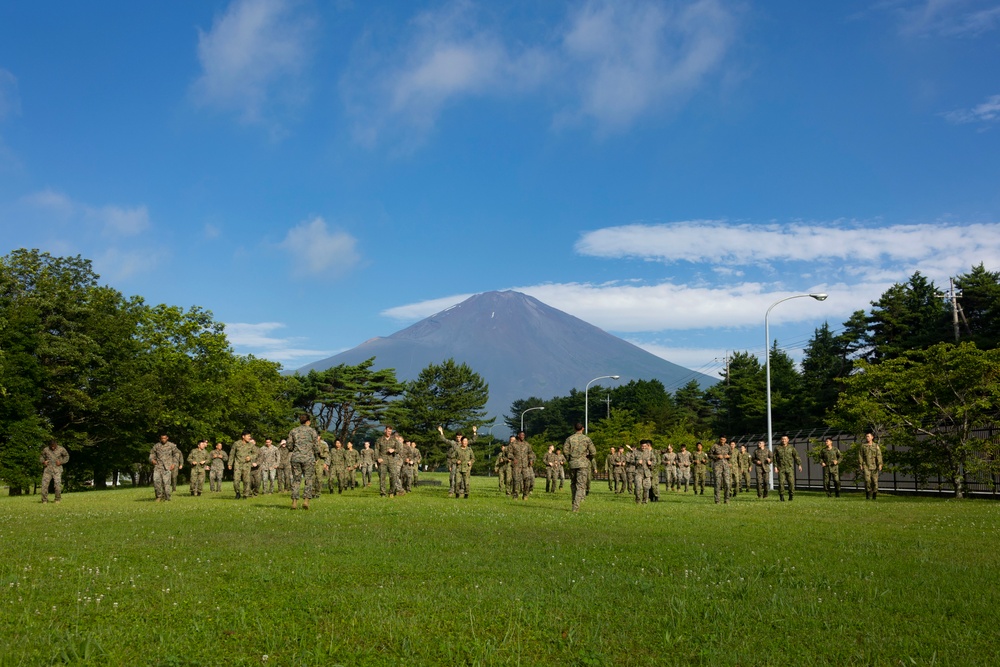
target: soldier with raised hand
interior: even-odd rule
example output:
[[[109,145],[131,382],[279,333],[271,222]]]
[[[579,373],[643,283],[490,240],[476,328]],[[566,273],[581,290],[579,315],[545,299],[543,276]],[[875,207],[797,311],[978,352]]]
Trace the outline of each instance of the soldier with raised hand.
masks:
[[[704,495],[704,490],[706,478],[706,469],[709,462],[708,454],[703,449],[703,444],[699,441],[696,445],[696,450],[693,454],[692,459],[692,464],[694,476],[694,481],[692,487],[695,494]]]
[[[331,493],[333,492],[335,480],[336,481],[337,493],[341,495],[343,490],[347,485],[347,464],[346,453],[340,440],[336,439],[334,443],[334,447],[330,450],[329,457],[330,476],[329,477],[329,488]]]
[[[727,436],[720,436],[717,442],[713,445],[708,454],[713,466],[715,504],[720,503],[720,491],[722,495],[723,502],[727,504],[730,496],[731,470],[730,471],[731,448],[727,443]]]
[[[259,455],[262,480],[261,489],[261,494],[270,494],[274,493],[277,477],[277,472],[280,461],[280,452],[279,448],[274,446],[271,438],[266,438],[264,447],[260,451]]]
[[[291,467],[291,474],[292,484],[291,488],[292,510],[297,509],[300,487],[303,501],[302,509],[308,509],[312,489],[314,485],[315,459],[318,448],[319,435],[311,426],[311,420],[308,414],[303,414],[299,416],[300,424],[289,433],[287,440],[287,446],[290,453],[289,459]]]
[[[62,480],[62,473],[63,467],[69,460],[69,452],[59,444],[55,439],[51,439],[46,447],[42,449],[40,456],[40,462],[43,468],[41,492],[41,503],[48,503],[48,493],[50,484],[54,484],[54,502],[61,502]]]
[[[203,484],[206,471],[210,469],[210,455],[207,449],[207,440],[201,439],[196,446],[189,454],[187,460],[191,466],[190,481],[190,496],[200,496],[202,492]]]
[[[691,482],[691,467],[693,460],[692,454],[687,449],[686,444],[682,444],[681,449],[678,453],[678,490],[683,483],[683,492],[686,493]]]
[[[233,471],[233,483],[236,499],[247,499],[251,492],[251,470],[252,462],[256,455],[256,448],[252,441],[250,431],[244,431],[239,439],[232,444],[229,457],[229,469]]]
[[[469,438],[463,437],[456,457],[457,461],[457,465],[458,479],[456,483],[456,497],[469,498],[471,469],[475,461],[475,457],[473,449],[469,445]]]
[[[371,443],[367,441],[363,443],[363,449],[359,452],[362,483],[363,488],[371,486],[372,480],[372,474],[376,466],[376,452],[371,447]]]
[[[584,425],[576,422],[575,427],[575,433],[567,438],[563,446],[563,450],[566,454],[569,468],[572,503],[572,512],[578,512],[581,504],[586,495],[587,484],[594,457],[596,456],[596,449],[591,439],[583,433]]]
[[[679,490],[678,466],[678,455],[674,450],[672,446],[668,444],[666,451],[662,455],[662,462],[665,468],[666,478],[665,482],[669,491],[675,491]]]
[[[345,453],[345,458],[347,466],[347,487],[352,490],[357,487],[357,483],[356,472],[360,464],[360,457],[356,449],[354,449],[353,442],[348,441]]]
[[[290,452],[288,451],[286,439],[282,439],[278,445],[279,461],[276,473],[277,481],[277,489],[279,493],[285,491],[290,491],[291,487]]]
[[[820,462],[822,467],[823,479],[823,484],[827,497],[831,497],[833,491],[838,499],[840,491],[839,463],[841,459],[841,453],[838,448],[834,447],[833,442],[831,438],[825,438],[824,448],[820,452]]]
[[[171,497],[171,474],[177,466],[177,460],[181,455],[179,450],[175,444],[171,442],[166,434],[161,434],[158,442],[153,445],[148,458],[153,466],[153,482],[157,502],[169,501]]]
[[[784,502],[784,487],[787,483],[789,500],[793,500],[795,485],[795,466],[801,472],[801,459],[796,449],[790,445],[788,436],[782,436],[779,446],[775,448],[773,455],[774,459],[775,472],[778,476],[779,499]]]
[[[877,500],[879,476],[883,466],[883,456],[881,447],[874,439],[873,432],[866,432],[865,437],[865,442],[860,444],[859,455],[859,466],[864,476],[866,493],[866,499]]]
[[[635,468],[633,485],[636,504],[647,504],[652,483],[652,478],[656,454],[652,451],[652,440],[640,440],[640,448],[634,455]]]
[[[211,460],[209,477],[210,483],[210,491],[215,492],[221,492],[221,484],[223,477],[226,463],[228,459],[228,454],[224,451],[222,442],[217,442],[215,447],[211,452],[210,456]]]
[[[439,439],[447,445],[446,458],[449,474],[449,497],[453,497],[456,495],[457,473],[457,450],[460,448],[463,435],[461,432],[456,433],[454,440],[449,440],[444,434],[443,426],[439,425],[437,429],[439,433]]]

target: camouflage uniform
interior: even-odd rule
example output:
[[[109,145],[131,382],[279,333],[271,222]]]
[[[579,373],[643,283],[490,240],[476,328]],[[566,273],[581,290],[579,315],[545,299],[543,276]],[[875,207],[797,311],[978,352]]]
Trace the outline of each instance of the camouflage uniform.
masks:
[[[503,445],[497,455],[495,461],[494,470],[498,476],[498,487],[499,491],[509,496],[511,492],[510,463],[506,451],[506,445]]]
[[[329,479],[329,484],[330,492],[333,493],[334,483],[336,480],[337,493],[341,494],[344,488],[348,486],[347,475],[347,462],[346,451],[336,443],[329,453],[329,466],[330,470]]]
[[[730,471],[731,448],[726,444],[720,441],[715,443],[711,448],[708,457],[712,461],[714,477],[714,492],[716,505],[720,502],[720,493],[721,491],[723,502],[727,503],[730,496],[731,470]]]
[[[402,461],[400,477],[401,485],[403,491],[408,492],[412,491],[415,474],[417,450],[408,443],[404,443],[401,453],[401,457]]]
[[[820,461],[823,467],[823,482],[824,490],[829,498],[833,491],[839,499],[841,485],[839,473],[839,464],[842,455],[838,448],[832,447],[828,449],[824,446],[820,453]]]
[[[596,449],[591,439],[580,430],[567,438],[563,446],[563,450],[568,460],[573,511],[578,512],[581,504],[586,495],[587,484],[593,460],[596,455]]]
[[[709,461],[708,455],[705,451],[695,451],[692,456],[692,462],[694,477],[692,488],[695,493],[704,494],[704,490],[706,478],[706,468]]]
[[[179,471],[182,469],[184,457],[178,447],[174,455],[174,466],[171,472],[171,491],[176,492]]]
[[[529,489],[527,475],[527,470],[529,467],[528,458],[530,447],[526,442],[522,442],[515,439],[507,444],[507,456],[510,460],[512,479],[512,495],[516,499],[520,496],[521,499],[526,499],[529,493]]]
[[[737,451],[735,467],[736,471],[736,487],[738,492],[742,488],[748,493],[751,487],[750,482],[750,457],[749,453],[741,449]]]
[[[291,491],[291,477],[290,454],[288,450],[286,442],[282,442],[278,447],[279,453],[279,461],[277,469],[277,488],[278,492],[287,491]]]
[[[57,444],[55,448],[47,445],[42,450],[40,456],[40,462],[43,467],[41,494],[41,502],[48,503],[48,492],[50,483],[54,484],[54,496],[55,502],[61,502],[62,480],[62,466],[69,461],[68,451],[62,446]]]
[[[228,460],[228,454],[222,449],[213,449],[210,454],[211,460],[209,477],[210,483],[210,491],[217,492],[221,492],[221,483],[224,475],[225,465]]]
[[[472,448],[467,445],[459,448],[456,457],[458,478],[456,484],[456,497],[462,495],[467,499],[469,496],[469,486],[471,471],[475,458]]]
[[[529,497],[532,494],[536,477],[535,470],[535,466],[537,459],[533,448],[526,441],[527,449],[527,457],[528,465],[524,470],[524,480],[527,484],[527,493]]]
[[[731,497],[735,497],[739,490],[738,473],[738,455],[739,451],[734,443],[730,443],[729,473],[730,482],[729,487]]]
[[[443,434],[439,433],[439,439],[447,445],[446,460],[449,473],[449,497],[456,495],[457,471],[457,450],[461,447],[460,439],[456,437],[456,440],[449,440]]]
[[[196,447],[188,455],[187,460],[191,467],[190,474],[190,494],[193,496],[201,496],[203,485],[206,470],[210,468],[210,451],[206,448]]]
[[[628,487],[626,476],[626,455],[620,450],[613,456],[612,464],[614,479],[614,493],[624,493]]]
[[[347,475],[348,487],[354,490],[357,486],[356,472],[360,464],[360,456],[357,450],[354,449],[352,444],[349,442],[348,447],[345,451],[345,457],[347,465]]]
[[[614,478],[613,463],[614,453],[609,451],[608,455],[605,457],[604,470],[607,476],[609,491],[614,491]]]
[[[262,482],[261,493],[268,494],[274,493],[277,477],[277,470],[280,463],[280,459],[281,453],[279,448],[272,444],[263,447],[260,451],[260,467],[262,478]]]
[[[250,474],[251,484],[251,495],[255,497],[260,493],[262,484],[262,478],[261,455],[262,448],[254,445],[254,453],[251,462]]]
[[[362,485],[366,487],[370,486],[372,481],[372,473],[376,465],[376,451],[369,447],[359,451],[360,463],[362,476]]]
[[[230,452],[229,466],[233,471],[233,480],[234,490],[237,498],[248,498],[251,492],[251,473],[252,463],[256,455],[256,446],[250,442],[246,442],[241,438],[233,443]]]
[[[691,452],[684,449],[677,453],[678,457],[678,490],[683,483],[683,491],[686,493],[691,482],[691,467],[693,459]]]
[[[557,458],[554,451],[547,451],[543,458],[543,463],[545,464],[546,480],[546,493],[554,493],[556,489],[556,472]]]
[[[328,464],[330,449],[329,444],[324,440],[317,438],[315,459],[314,460],[314,475],[312,491],[312,498],[320,498],[324,477],[328,476],[329,470],[329,462]]]
[[[375,448],[376,454],[376,458],[383,460],[378,465],[378,470],[380,485],[380,495],[384,496],[393,491],[391,481],[391,473],[389,463],[390,456],[389,449],[395,449],[395,437],[387,437],[383,435],[376,442]]]
[[[402,482],[401,478],[404,461],[404,450],[407,446],[400,436],[394,444],[394,454],[389,454],[390,492],[391,495],[402,495],[406,493],[402,486]]]
[[[311,491],[314,485],[315,464],[315,457],[318,450],[318,435],[312,427],[304,424],[291,430],[287,439],[287,447],[290,453],[289,459],[291,468],[291,495],[293,503],[298,500],[301,485],[303,499],[307,502],[311,495]]]
[[[557,477],[559,482],[558,489],[562,490],[565,477],[565,471],[566,457],[559,451],[557,451]]]
[[[158,442],[151,448],[149,459],[154,466],[153,475],[154,488],[157,500],[169,501],[171,494],[171,468],[176,468],[176,461],[181,455],[176,445],[168,440],[167,442]]]
[[[636,451],[629,447],[628,450],[624,457],[625,461],[626,482],[627,488],[629,492],[634,492],[634,484],[636,468]]]
[[[879,477],[883,463],[883,456],[881,448],[878,443],[874,441],[870,443],[861,443],[859,451],[859,466],[864,476],[866,492],[866,498],[871,499],[877,499]]]
[[[795,466],[800,465],[800,457],[796,449],[791,444],[783,444],[775,447],[773,454],[774,460],[774,465],[777,470],[779,497],[783,502],[784,498],[784,488],[787,483],[789,500],[793,500],[795,485]]]
[[[642,449],[633,452],[634,468],[635,468],[633,485],[635,500],[636,504],[647,504],[650,490],[652,484],[653,469],[656,455],[652,450],[646,449]]]
[[[662,454],[662,461],[665,467],[666,475],[666,485],[668,490],[675,491],[679,489],[678,462],[678,453],[671,451],[667,451]]]
[[[758,497],[766,498],[768,494],[769,488],[768,472],[770,468],[771,459],[770,453],[766,447],[759,446],[752,451],[751,457],[756,473],[756,488]]]

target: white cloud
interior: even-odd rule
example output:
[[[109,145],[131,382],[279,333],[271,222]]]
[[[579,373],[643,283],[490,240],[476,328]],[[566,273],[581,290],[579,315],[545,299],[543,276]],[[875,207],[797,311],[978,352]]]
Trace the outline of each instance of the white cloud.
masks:
[[[284,364],[300,359],[307,358],[317,359],[332,356],[335,351],[309,349],[295,346],[303,339],[294,337],[275,337],[273,333],[286,327],[285,323],[271,322],[261,323],[226,323],[225,330],[228,340],[240,354],[251,354]]]
[[[354,267],[361,260],[356,248],[357,240],[345,231],[329,231],[324,218],[317,217],[291,228],[279,246],[290,255],[293,275],[297,277],[324,275],[340,275]]]
[[[206,106],[239,113],[242,121],[249,123],[267,121],[275,106],[295,107],[306,97],[301,75],[309,56],[308,42],[313,28],[313,20],[301,12],[292,0],[234,0],[223,15],[216,18],[210,31],[206,33],[199,29],[198,56],[203,72],[193,85],[192,91],[197,102]]]
[[[101,221],[107,234],[114,236],[133,236],[145,231],[151,227],[147,208],[143,206],[128,208],[111,205],[89,210],[89,214]]]
[[[961,109],[952,111],[944,114],[945,118],[949,121],[956,124],[964,124],[977,123],[986,124],[1000,121],[1000,95],[993,95],[983,102],[969,109]]]
[[[48,188],[22,197],[21,201],[29,207],[50,213],[64,219],[68,218],[74,214],[79,206],[66,195],[50,188]]]
[[[903,34],[919,36],[937,35],[949,37],[974,37],[1000,27],[1000,4],[993,0],[920,0],[915,2],[908,0],[884,2],[879,6],[890,9],[897,15],[900,23],[900,29]]]
[[[109,247],[98,253],[93,260],[95,270],[106,282],[115,283],[146,272],[150,272],[159,267],[167,257],[168,253],[162,249],[153,250],[135,249],[126,249],[115,247]]]
[[[48,216],[54,216],[63,221],[73,221],[94,223],[105,236],[116,238],[135,236],[149,230],[152,226],[147,207],[142,205],[132,207],[113,204],[95,206],[77,201],[55,189],[48,188],[21,197],[21,203]]]
[[[5,119],[19,114],[21,109],[17,78],[12,73],[7,70],[0,68],[0,121],[4,121]]]

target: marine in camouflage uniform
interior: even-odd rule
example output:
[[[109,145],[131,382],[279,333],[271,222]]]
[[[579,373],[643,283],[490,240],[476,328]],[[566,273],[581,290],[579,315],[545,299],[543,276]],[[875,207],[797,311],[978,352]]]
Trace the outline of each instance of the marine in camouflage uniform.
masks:
[[[389,455],[390,489],[390,496],[396,496],[403,495],[407,492],[403,489],[402,482],[402,472],[404,464],[404,450],[406,447],[403,437],[397,432],[395,435],[395,453]]]
[[[261,454],[262,448],[257,446],[255,440],[250,440],[254,447],[254,455],[251,464],[251,495],[255,497],[259,495],[262,484]]]
[[[400,478],[402,490],[407,493],[411,492],[413,488],[415,478],[418,452],[411,441],[404,441],[401,453],[402,464]]]
[[[618,449],[613,458],[612,464],[614,479],[614,492],[618,494],[624,493],[628,487],[626,478],[627,474],[626,469],[626,459],[625,448],[623,447]]]
[[[557,477],[559,482],[558,489],[562,490],[565,477],[565,469],[566,459],[560,447],[556,451],[557,459]]]
[[[262,478],[261,493],[266,494],[270,494],[274,493],[276,484],[278,467],[280,463],[280,449],[274,446],[271,438],[266,438],[264,447],[259,452],[261,474]]]
[[[666,476],[666,487],[671,491],[675,491],[679,490],[678,461],[678,455],[673,449],[672,445],[668,445],[666,451],[662,455],[662,462],[665,468]]]
[[[550,445],[547,451],[543,457],[543,463],[545,467],[546,479],[546,493],[554,493],[556,489],[556,456],[554,446]]]
[[[174,455],[174,467],[171,471],[171,491],[176,492],[179,471],[183,468],[184,457],[179,448],[178,448]]]
[[[626,480],[627,488],[630,493],[634,493],[634,484],[636,468],[636,450],[630,446],[626,445],[627,452],[624,454],[625,464]]]
[[[721,436],[717,442],[712,446],[708,454],[713,466],[715,503],[719,504],[721,492],[723,502],[728,503],[730,495],[731,472],[730,468],[731,448],[728,444],[725,436]]]
[[[190,495],[195,496],[201,496],[206,471],[210,469],[210,453],[207,449],[207,440],[201,440],[196,447],[188,455],[187,460],[191,467],[190,478]]]
[[[741,445],[737,453],[735,466],[737,471],[737,490],[742,484],[744,492],[749,492],[751,487],[750,482],[750,467],[751,469],[750,457],[745,445]]]
[[[376,466],[376,452],[371,448],[370,443],[366,441],[363,446],[363,449],[359,452],[362,483],[363,487],[371,486],[372,480],[372,474]]]
[[[795,485],[795,466],[801,471],[801,459],[796,449],[790,445],[788,436],[782,436],[779,446],[775,448],[773,455],[775,471],[778,477],[779,500],[784,501],[784,488],[787,484],[789,501],[793,500]]]
[[[69,460],[69,452],[54,439],[49,441],[48,445],[42,449],[40,456],[40,462],[43,468],[41,492],[41,503],[48,503],[48,493],[50,484],[54,484],[54,502],[61,502],[62,480],[62,473],[63,467]]]
[[[287,446],[290,453],[291,476],[292,482],[291,490],[292,510],[297,509],[300,487],[302,492],[303,504],[303,509],[308,509],[311,490],[314,485],[315,459],[318,448],[319,435],[311,426],[309,416],[303,413],[300,417],[300,425],[290,432],[287,439]]]
[[[348,484],[347,477],[347,465],[346,452],[341,442],[338,438],[329,453],[329,488],[332,494],[336,482],[337,493],[341,494]]]
[[[730,478],[730,497],[735,497],[739,490],[738,471],[738,451],[735,442],[730,442],[729,474]]]
[[[458,478],[456,484],[456,497],[469,498],[471,469],[475,461],[474,451],[469,445],[469,438],[463,437],[456,457]]]
[[[692,454],[687,449],[684,443],[678,453],[678,490],[683,483],[683,492],[687,492],[689,484],[691,483],[691,467],[693,460]]]
[[[605,458],[604,467],[604,471],[607,475],[609,491],[614,491],[614,482],[613,459],[616,452],[616,448],[611,446],[608,454]]]
[[[751,458],[756,474],[756,488],[758,498],[767,498],[770,485],[767,474],[770,469],[771,459],[771,454],[767,448],[765,443],[762,439],[753,451]]]
[[[235,441],[231,446],[229,458],[229,469],[233,471],[233,483],[236,499],[248,498],[251,492],[251,467],[256,454],[256,447],[252,442],[250,432],[244,432],[239,440]]]
[[[498,478],[498,490],[503,493],[509,496],[511,492],[510,489],[510,463],[507,458],[506,449],[506,445],[501,445],[500,449],[495,459],[494,470],[497,474]]]
[[[357,450],[355,450],[352,442],[348,442],[345,453],[345,457],[347,464],[347,474],[348,488],[353,489],[357,488],[357,481],[356,472],[360,465],[360,456]]]
[[[575,426],[575,433],[567,438],[563,446],[563,450],[566,454],[569,468],[572,503],[572,512],[578,512],[581,504],[585,497],[589,476],[596,453],[596,449],[591,439],[583,433],[585,427],[578,422]]]
[[[834,447],[832,439],[826,438],[824,447],[820,453],[820,459],[823,475],[823,485],[827,496],[830,497],[833,492],[839,498],[841,485],[839,471],[839,464],[842,455],[838,448]]]
[[[527,450],[527,460],[528,464],[524,471],[524,479],[527,485],[527,493],[529,497],[533,493],[536,476],[535,466],[537,459],[534,450],[526,440]],[[523,441],[523,433],[518,436]]]
[[[523,500],[527,498],[529,490],[527,480],[528,457],[530,446],[525,442],[519,441],[515,436],[511,436],[507,446],[507,456],[510,461],[512,480],[512,494],[513,498]]]
[[[449,497],[453,497],[456,493],[457,473],[457,451],[461,446],[462,432],[456,433],[455,440],[450,440],[444,436],[443,426],[438,426],[439,439],[447,445],[446,460],[449,473]]]
[[[279,444],[278,448],[279,452],[279,461],[277,469],[277,488],[278,492],[291,491],[291,478],[290,455],[287,446],[287,440],[282,439]]]
[[[640,449],[634,452],[633,460],[635,468],[633,486],[636,504],[647,504],[652,483],[653,470],[656,456],[651,447],[651,440],[641,440]]]
[[[170,500],[171,492],[171,473],[177,465],[176,461],[181,455],[175,444],[170,442],[167,435],[161,433],[159,442],[155,443],[152,447],[149,455],[149,459],[153,466],[153,481],[157,502]]]
[[[380,496],[395,496],[395,489],[393,485],[392,472],[392,468],[393,460],[396,455],[396,440],[393,434],[392,428],[387,426],[385,429],[384,435],[377,440],[375,448],[377,458],[380,486]]]
[[[694,479],[692,486],[694,493],[703,495],[706,478],[706,469],[709,462],[708,454],[704,451],[702,443],[698,442],[692,457],[692,464]]]
[[[879,476],[883,466],[883,455],[880,445],[874,441],[873,433],[869,432],[865,435],[866,441],[860,445],[859,454],[859,466],[864,476],[866,493],[866,499],[877,500]]]
[[[221,486],[228,456],[227,452],[223,451],[223,446],[221,442],[217,442],[215,448],[211,452],[210,456],[211,460],[209,477],[210,483],[210,491],[217,492],[221,492]]]
[[[329,464],[330,447],[328,443],[319,436],[317,436],[316,449],[316,457],[314,461],[314,468],[315,472],[311,496],[314,498],[320,497],[324,478],[329,476],[330,469]]]

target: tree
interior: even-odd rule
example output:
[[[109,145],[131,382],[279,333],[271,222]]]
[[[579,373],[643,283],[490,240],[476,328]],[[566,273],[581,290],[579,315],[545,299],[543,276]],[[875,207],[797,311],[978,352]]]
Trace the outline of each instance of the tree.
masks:
[[[822,326],[814,331],[814,335],[807,344],[802,364],[800,401],[803,419],[810,425],[822,423],[828,412],[836,404],[842,379],[848,376],[853,368],[844,339],[832,333],[828,323],[824,322]]]
[[[771,390],[772,420],[774,430],[785,431],[801,427],[803,414],[802,407],[802,399],[801,378],[793,360],[786,352],[778,348],[775,340],[770,351]],[[765,418],[766,416],[766,380],[765,382]]]
[[[676,409],[674,419],[671,425],[672,429],[693,434],[701,434],[710,431],[714,413],[711,403],[706,399],[706,393],[695,380],[692,380],[675,392],[673,399]]]
[[[973,341],[981,349],[992,349],[1000,346],[1000,272],[987,271],[981,262],[967,274],[957,276],[955,280],[956,287],[961,290],[960,306],[965,319],[962,327],[967,334],[961,338]]]
[[[766,427],[766,406],[764,369],[757,357],[747,352],[736,352],[729,361],[728,368],[723,374],[723,379],[706,392],[706,396],[718,403],[715,418],[715,431],[723,433],[762,433]]]
[[[913,274],[907,283],[893,285],[875,302],[868,320],[867,338],[872,349],[871,360],[880,361],[897,357],[911,350],[925,349],[937,343],[950,340],[949,314],[942,293],[925,277],[918,271]]]
[[[925,350],[915,350],[877,364],[862,362],[857,373],[845,380],[845,389],[830,420],[831,425],[859,434],[870,430],[901,448],[887,454],[887,462],[923,481],[934,475],[940,475],[951,482],[957,498],[963,496],[963,474],[982,472],[993,474],[997,473],[998,446],[982,436],[1000,417],[1000,350],[981,351],[972,343],[957,345],[942,343]]]

